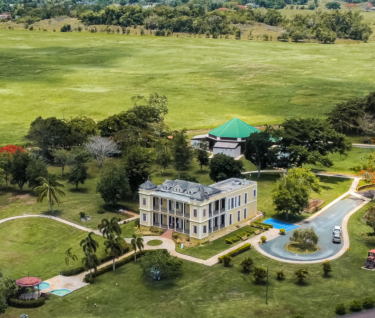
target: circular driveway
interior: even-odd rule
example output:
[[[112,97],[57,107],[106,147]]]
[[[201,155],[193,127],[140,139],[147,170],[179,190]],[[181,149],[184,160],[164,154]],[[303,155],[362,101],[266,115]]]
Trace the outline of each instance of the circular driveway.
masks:
[[[318,245],[319,251],[313,254],[295,254],[285,250],[285,244],[291,241],[289,239],[292,235],[293,231],[286,232],[286,235],[282,235],[259,246],[262,250],[271,255],[282,259],[294,261],[312,261],[326,259],[338,253],[342,247],[343,242],[343,238],[340,244],[332,242],[332,237],[333,227],[337,225],[341,226],[343,220],[346,214],[365,201],[352,195],[351,197],[341,200],[318,216],[310,221],[306,221],[301,224],[299,228],[303,229],[313,227],[319,238]]]

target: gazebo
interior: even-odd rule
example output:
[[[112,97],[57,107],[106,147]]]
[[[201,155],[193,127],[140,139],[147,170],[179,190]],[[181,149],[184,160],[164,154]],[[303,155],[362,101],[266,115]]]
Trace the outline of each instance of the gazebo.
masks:
[[[34,287],[38,285],[38,299],[40,296],[39,284],[42,283],[42,279],[36,277],[32,277],[28,276],[17,280],[16,283],[19,287],[19,295],[24,295],[24,299],[32,298],[36,298],[34,296]],[[33,293],[32,291],[31,295],[30,297],[28,293],[23,293],[28,287],[32,287],[33,289]]]

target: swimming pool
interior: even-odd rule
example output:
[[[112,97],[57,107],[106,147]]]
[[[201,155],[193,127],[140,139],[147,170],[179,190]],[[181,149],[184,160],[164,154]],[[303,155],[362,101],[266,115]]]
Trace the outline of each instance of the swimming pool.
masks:
[[[43,282],[38,285],[39,286],[39,290],[43,290],[49,288],[50,286],[50,284],[46,282],[43,281]]]
[[[299,227],[299,226],[285,222],[270,218],[262,222],[268,224],[273,225],[273,228],[277,229],[281,229],[283,228],[287,232],[294,229]]]
[[[66,288],[62,289],[57,289],[50,291],[50,293],[61,297],[66,295],[70,293],[72,293],[72,291],[68,289],[64,289]]]

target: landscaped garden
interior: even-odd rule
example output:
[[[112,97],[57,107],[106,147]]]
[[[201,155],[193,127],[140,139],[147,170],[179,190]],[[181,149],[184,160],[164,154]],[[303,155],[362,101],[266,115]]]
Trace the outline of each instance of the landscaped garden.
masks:
[[[341,258],[331,262],[332,272],[328,276],[324,274],[322,264],[316,264],[303,266],[277,262],[261,255],[253,249],[234,257],[232,267],[225,267],[221,264],[206,266],[183,260],[183,272],[179,276],[158,281],[150,280],[143,277],[140,265],[141,260],[136,263],[132,262],[119,268],[114,272],[109,272],[96,278],[93,284],[62,298],[53,296],[43,307],[34,309],[19,309],[9,308],[4,315],[5,318],[12,318],[26,312],[30,317],[34,316],[39,318],[58,317],[114,317],[122,314],[126,305],[127,316],[164,317],[167,315],[178,315],[182,317],[189,317],[193,315],[209,317],[239,317],[252,315],[261,318],[290,318],[296,314],[303,314],[305,318],[325,317],[329,318],[335,316],[336,304],[344,302],[347,312],[351,300],[359,300],[361,305],[363,299],[368,296],[375,297],[375,288],[372,281],[372,272],[361,269],[370,249],[375,245],[375,238],[362,235],[370,230],[364,223],[362,218],[369,206],[365,206],[362,210],[353,215],[349,220],[350,248]],[[268,304],[266,304],[266,283],[254,284],[253,272],[243,273],[241,262],[248,257],[252,258],[255,267],[269,268]],[[306,268],[308,273],[303,283],[299,285],[295,272],[302,268]],[[275,274],[282,270],[286,278],[278,281]],[[334,294],[332,290],[340,290]]]

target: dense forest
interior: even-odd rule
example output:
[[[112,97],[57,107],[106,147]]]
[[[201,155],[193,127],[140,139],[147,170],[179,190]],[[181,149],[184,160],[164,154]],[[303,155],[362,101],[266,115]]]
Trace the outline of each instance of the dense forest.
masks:
[[[112,5],[106,6],[105,3],[89,4],[66,2],[57,4],[29,2],[25,1],[22,5],[16,4],[11,7],[12,17],[19,23],[31,24],[40,20],[63,16],[67,16],[79,19],[86,25],[116,25],[125,28],[141,26],[145,29],[155,31],[156,35],[170,34],[174,32],[179,32],[197,34],[203,34],[216,38],[220,35],[235,34],[237,38],[241,36],[241,25],[253,24],[259,22],[274,26],[282,26],[284,30],[277,40],[286,41],[292,40],[296,42],[316,40],[322,43],[332,43],[338,38],[367,41],[372,32],[368,24],[363,23],[363,18],[358,12],[331,10],[325,12],[318,10],[306,15],[296,14],[290,19],[284,18],[278,10],[261,8],[253,9],[244,7],[233,2],[226,2],[227,7],[230,3],[233,9],[219,10],[212,10],[219,3],[203,2],[192,0],[185,4],[176,6],[164,5],[151,6],[129,5]]]

